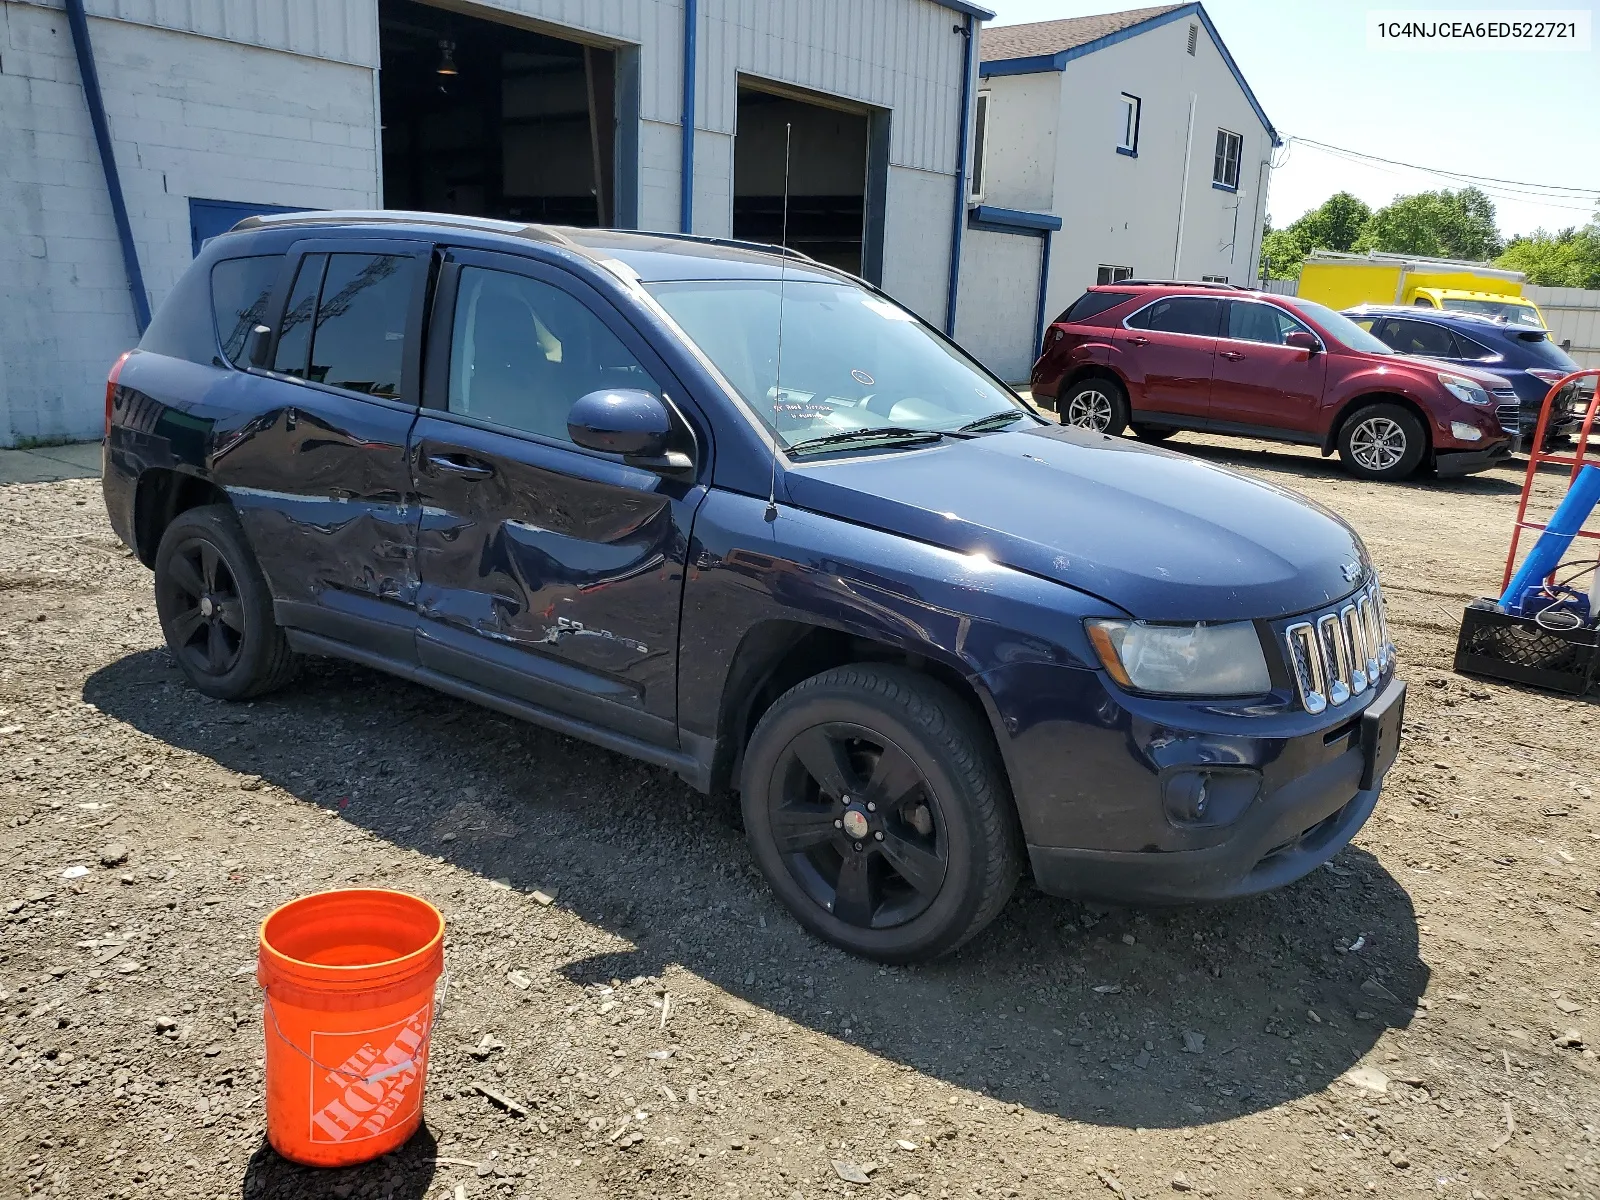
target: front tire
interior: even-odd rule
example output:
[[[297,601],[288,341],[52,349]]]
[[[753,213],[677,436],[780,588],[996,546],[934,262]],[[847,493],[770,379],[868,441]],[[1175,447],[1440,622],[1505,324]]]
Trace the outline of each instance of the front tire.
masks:
[[[1131,431],[1136,439],[1148,443],[1157,444],[1165,442],[1173,437],[1179,432],[1176,428],[1168,427],[1161,427],[1133,424]]]
[[[1081,380],[1072,386],[1058,402],[1057,410],[1061,423],[1114,436],[1120,435],[1129,422],[1129,406],[1126,392],[1119,382],[1105,377],[1096,376]]]
[[[288,683],[299,665],[274,617],[270,592],[233,509],[224,504],[202,506],[181,512],[164,531],[155,559],[155,593],[157,610],[167,644],[182,672],[198,691],[218,699],[239,700],[264,694]]]
[[[1408,409],[1392,403],[1379,403],[1366,406],[1351,415],[1341,427],[1338,439],[1340,457],[1348,471],[1356,477],[1381,481],[1399,481],[1414,473],[1427,452],[1427,441],[1422,425]]]
[[[1021,871],[1021,842],[1005,776],[986,733],[967,707],[944,686],[902,668],[865,664],[832,669],[792,687],[765,712],[746,749],[741,786],[744,822],[753,854],[776,894],[804,926],[824,939],[855,954],[895,964],[926,959],[952,951],[990,923],[1008,901]]]

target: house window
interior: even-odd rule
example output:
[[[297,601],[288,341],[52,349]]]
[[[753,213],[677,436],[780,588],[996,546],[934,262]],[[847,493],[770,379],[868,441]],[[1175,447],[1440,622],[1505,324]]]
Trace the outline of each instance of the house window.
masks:
[[[1140,98],[1123,92],[1120,97],[1120,107],[1121,125],[1118,152],[1131,156],[1137,156],[1138,142],[1142,102]]]
[[[1111,265],[1102,264],[1098,266],[1096,285],[1110,285],[1131,278],[1134,270],[1129,266]]]
[[[977,95],[975,109],[973,157],[970,191],[970,198],[974,201],[981,200],[984,194],[986,170],[987,130],[987,120],[990,103],[990,92],[981,91]]]
[[[1190,23],[1188,30],[1187,47],[1187,52],[1191,57],[1196,55],[1198,32],[1198,25],[1195,23]]]
[[[1212,283],[1225,284],[1229,283],[1229,278],[1225,275],[1206,274],[1201,276],[1201,282]]]
[[[1215,186],[1235,191],[1238,187],[1242,139],[1241,135],[1219,128],[1216,140],[1213,171],[1213,182]]]

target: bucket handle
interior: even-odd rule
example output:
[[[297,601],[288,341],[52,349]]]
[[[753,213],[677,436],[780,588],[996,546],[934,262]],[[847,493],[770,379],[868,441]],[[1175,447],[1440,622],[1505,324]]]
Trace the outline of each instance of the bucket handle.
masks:
[[[375,1083],[416,1066],[416,1056],[409,1058],[368,1076],[355,1076],[336,1066],[330,1066],[317,1060],[309,1053],[299,1047],[284,1034],[275,1014],[270,993],[266,993],[264,1001],[264,1011],[280,1041],[314,1067],[326,1073],[337,1075],[352,1082]],[[443,975],[429,1021],[422,1035],[422,1045],[430,1045],[433,1027],[443,1014],[451,976],[447,969]]]

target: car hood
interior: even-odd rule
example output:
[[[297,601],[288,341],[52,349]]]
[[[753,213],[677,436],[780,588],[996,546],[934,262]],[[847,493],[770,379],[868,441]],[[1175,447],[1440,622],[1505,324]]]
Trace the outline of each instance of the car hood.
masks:
[[[948,438],[932,446],[849,456],[794,466],[784,475],[789,498],[802,508],[991,560],[1089,592],[1144,620],[1208,621],[1278,617],[1317,608],[1349,594],[1372,571],[1360,538],[1341,519],[1302,496],[1178,453],[1076,429],[1048,426],[963,439]]]
[[[1434,377],[1441,373],[1452,374],[1475,381],[1487,389],[1505,386],[1505,379],[1499,374],[1486,368],[1469,366],[1452,360],[1416,355],[1395,354],[1391,356],[1380,356],[1392,362],[1406,365],[1424,372],[1431,372]]]

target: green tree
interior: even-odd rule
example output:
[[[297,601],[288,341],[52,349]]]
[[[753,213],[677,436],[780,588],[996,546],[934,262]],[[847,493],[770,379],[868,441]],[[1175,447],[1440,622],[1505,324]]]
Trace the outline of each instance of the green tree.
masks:
[[[1346,191],[1332,196],[1317,208],[1309,211],[1283,229],[1272,229],[1269,223],[1263,238],[1262,253],[1267,265],[1267,274],[1273,278],[1292,278],[1298,275],[1302,260],[1314,249],[1349,251],[1372,213],[1367,205]]]
[[[1496,266],[1524,272],[1530,284],[1600,289],[1600,221],[1583,229],[1569,228],[1553,235],[1540,228],[1532,234],[1513,238],[1496,261]]]
[[[1354,245],[1354,249],[1482,261],[1498,255],[1504,246],[1496,228],[1494,204],[1480,189],[1469,187],[1454,192],[1448,189],[1400,197],[1370,215]]]

